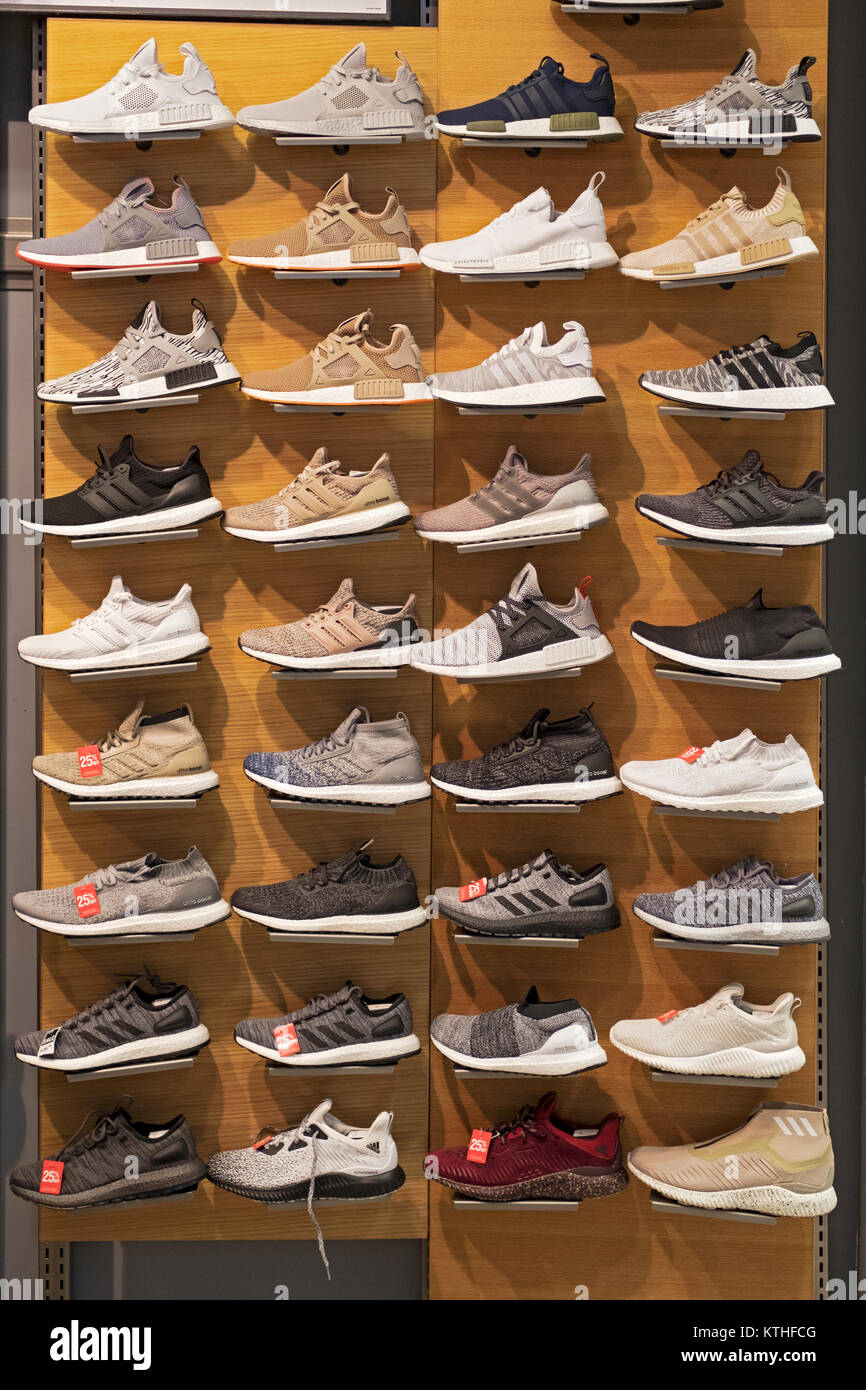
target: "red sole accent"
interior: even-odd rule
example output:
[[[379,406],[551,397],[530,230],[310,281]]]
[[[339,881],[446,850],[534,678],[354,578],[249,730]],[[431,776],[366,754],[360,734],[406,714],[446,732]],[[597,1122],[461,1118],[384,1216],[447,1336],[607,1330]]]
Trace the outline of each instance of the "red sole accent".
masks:
[[[65,272],[107,270],[119,269],[145,273],[164,266],[187,265],[204,265],[220,263],[222,256],[203,258],[189,258],[148,262],[142,265],[128,266],[113,266],[82,264],[62,264],[55,262],[45,262],[23,255],[16,246],[16,255],[26,263],[41,268]]]

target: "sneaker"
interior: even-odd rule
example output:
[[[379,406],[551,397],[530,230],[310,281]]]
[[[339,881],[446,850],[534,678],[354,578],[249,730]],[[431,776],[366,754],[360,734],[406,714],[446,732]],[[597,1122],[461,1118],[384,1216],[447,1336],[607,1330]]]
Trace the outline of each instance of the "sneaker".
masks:
[[[427,909],[419,904],[417,885],[414,874],[401,854],[384,863],[375,863],[367,852],[372,840],[329,863],[322,863],[290,880],[266,885],[237,888],[231,898],[231,909],[240,917],[278,931],[393,935],[423,925],[428,916]]]
[[[770,408],[776,410],[808,410],[831,406],[836,403],[823,382],[823,360],[815,335],[805,331],[792,346],[785,348],[765,335],[748,344],[725,349],[703,363],[682,369],[644,372],[639,379],[641,386],[654,395],[700,408],[722,407],[731,411]]]
[[[690,1144],[667,1147],[643,1146],[628,1153],[628,1169],[657,1194],[683,1204],[710,1210],[739,1210],[794,1217],[813,1217],[833,1211],[837,1200],[833,1186],[834,1158],[826,1110],[819,1106],[774,1101],[762,1103],[743,1125],[719,1137]]]
[[[176,174],[174,181],[177,186],[169,205],[150,200],[155,196],[154,183],[147,177],[131,180],[109,206],[78,230],[56,237],[19,242],[15,252],[23,260],[34,265],[66,271],[124,267],[150,271],[166,265],[201,265],[218,263],[221,259],[220,251],[207,232],[202,215],[185,180]]]
[[[255,752],[246,756],[243,766],[246,777],[281,795],[313,801],[345,801],[363,804],[400,805],[429,798],[430,785],[425,781],[420,749],[412,734],[407,717],[400,712],[391,720],[372,721],[366,708],[355,707],[333,733],[299,749],[282,752]]]
[[[416,597],[412,593],[402,605],[366,605],[355,596],[351,578],[345,578],[329,601],[303,619],[280,626],[247,630],[241,633],[238,642],[241,650],[251,657],[282,667],[293,669],[326,670],[330,669],[392,667],[408,664],[412,645],[417,642]]]
[[[812,89],[806,75],[817,59],[807,56],[790,68],[782,83],[775,85],[762,83],[757,76],[757,55],[749,48],[729,76],[725,76],[702,96],[671,108],[639,114],[634,122],[636,131],[655,138],[670,138],[684,144],[764,144],[769,140],[812,141],[822,138],[820,129],[812,117]]]
[[[635,915],[667,935],[686,940],[759,944],[766,941],[781,944],[827,940],[831,930],[824,916],[823,894],[815,877],[811,872],[785,879],[778,874],[771,863],[751,856],[691,886],[664,893],[644,893],[635,898],[633,908]]]
[[[390,342],[384,343],[372,338],[373,313],[369,310],[344,321],[304,357],[282,368],[250,373],[245,377],[241,390],[253,398],[270,402],[333,406],[409,405],[429,401],[432,395],[424,377],[420,351],[408,327],[401,324],[392,325]]]
[[[367,137],[373,141],[385,135],[399,135],[409,139],[421,139],[425,134],[423,95],[418,79],[404,56],[397,52],[400,63],[394,79],[387,78],[377,67],[368,67],[365,43],[359,43],[334,65],[318,83],[293,97],[266,105],[244,107],[238,112],[237,123],[258,134],[319,136],[325,139],[340,136]]]
[[[144,700],[140,699],[136,706],[121,724],[98,742],[83,746],[72,752],[39,755],[32,760],[33,774],[42,782],[70,796],[92,800],[196,797],[219,784],[218,775],[211,767],[204,739],[194,724],[191,708],[186,704],[161,715],[144,715]]]
[[[808,755],[792,735],[788,735],[783,743],[768,744],[757,738],[749,728],[735,737],[715,742],[706,748],[691,747],[679,756],[655,761],[629,761],[620,768],[620,776],[624,786],[665,805],[694,810],[772,813],[790,813],[822,806],[824,798],[815,781]]]
[[[15,1040],[14,1049],[18,1060],[43,1069],[72,1073],[94,1071],[111,1067],[195,1057],[210,1041],[209,1031],[201,1022],[196,1000],[187,986],[167,983],[148,973],[140,978],[129,980],[105,997],[56,1027],[27,1034]]]
[[[134,596],[119,576],[114,576],[108,593],[96,610],[74,621],[70,627],[53,634],[41,634],[23,638],[18,643],[18,655],[31,664],[52,669],[75,671],[103,670],[171,663],[209,650],[209,640],[201,630],[199,618],[192,602],[190,585],[184,584],[171,599],[150,602]]]
[[[797,546],[824,542],[833,539],[835,532],[829,523],[827,507],[821,495],[826,476],[814,469],[798,486],[786,487],[767,471],[757,451],[749,450],[734,468],[720,471],[712,481],[691,492],[680,495],[639,494],[635,503],[638,512],[677,534],[708,540],[722,539],[727,543]]]
[[[833,652],[827,628],[815,610],[809,605],[775,608],[765,606],[760,588],[744,605],[693,624],[681,626],[660,626],[640,621],[631,624],[631,635],[636,641],[658,655],[697,670],[775,680],[793,680],[813,678],[841,668],[841,661]]]
[[[525,458],[514,445],[509,445],[504,459],[492,480],[462,500],[422,514],[415,519],[415,530],[425,539],[456,544],[579,533],[609,519],[608,509],[599,502],[589,454],[584,454],[569,473],[550,475],[535,474],[531,471]]]
[[[410,518],[409,508],[400,500],[388,453],[383,453],[369,471],[343,471],[342,463],[330,460],[326,449],[320,448],[298,476],[278,493],[259,502],[227,509],[223,526],[230,535],[271,544],[361,534],[401,524]]]
[[[767,1007],[745,1002],[743,985],[735,983],[718,990],[711,998],[693,1007],[669,1010],[654,1018],[621,1020],[610,1029],[610,1041],[626,1055],[664,1072],[700,1076],[775,1078],[790,1074],[805,1066],[806,1056],[798,1044],[798,1031],[792,1015],[802,1002],[787,991]]]
[[[76,1133],[55,1156],[15,1168],[10,1177],[10,1189],[18,1196],[42,1206],[67,1209],[100,1207],[132,1200],[153,1199],[194,1190],[207,1172],[205,1164],[197,1154],[194,1138],[186,1118],[181,1114],[166,1122],[133,1121],[126,1110],[119,1107],[93,1121],[90,1114]]]
[[[464,275],[539,273],[559,270],[604,268],[618,263],[617,254],[608,243],[604,210],[597,191],[605,179],[605,173],[600,172],[593,175],[587,188],[565,212],[558,213],[549,191],[542,187],[501,214],[475,234],[452,241],[427,245],[421,250],[420,259],[426,266],[441,272]]]
[[[435,890],[434,901],[446,918],[473,934],[505,938],[578,939],[612,930],[620,926],[620,914],[615,904],[610,876],[605,864],[597,864],[582,873],[563,863],[548,849],[532,861],[460,887],[440,887]]]
[[[525,78],[493,98],[462,108],[442,111],[436,115],[436,128],[442,134],[488,140],[535,137],[545,140],[574,139],[601,141],[621,138],[624,132],[615,116],[615,96],[608,61],[600,55],[591,54],[599,64],[589,82],[581,83],[565,77],[564,65],[548,56]]]
[[[383,999],[370,998],[348,980],[346,985],[332,994],[317,996],[302,1008],[275,1018],[243,1020],[234,1026],[234,1040],[241,1046],[273,1063],[300,1070],[341,1065],[385,1065],[420,1053],[420,1043],[412,1030],[412,1011],[404,994],[398,993]]]
[[[696,217],[673,239],[646,251],[630,253],[621,259],[620,268],[625,275],[642,280],[686,281],[730,274],[732,279],[750,275],[759,268],[793,263],[819,255],[817,246],[806,233],[806,221],[800,202],[792,191],[790,175],[779,167],[777,187],[769,203],[756,209],[739,187],[734,187]]]
[[[627,1187],[629,1179],[623,1161],[619,1135],[622,1117],[611,1113],[595,1126],[555,1114],[557,1094],[549,1091],[535,1106],[524,1106],[515,1117],[487,1130],[475,1130],[467,1146],[428,1152],[424,1164],[426,1176],[461,1195],[487,1202],[532,1201],[577,1201],[616,1194]]]
[[[460,798],[474,801],[511,803],[550,801],[574,804],[614,795],[623,790],[615,773],[610,748],[587,707],[568,719],[548,723],[549,709],[538,709],[523,729],[511,739],[472,759],[434,764],[429,777],[434,785]]]
[[[406,213],[395,192],[389,187],[383,211],[376,213],[364,211],[354,196],[350,175],[346,173],[330,187],[306,218],[281,231],[233,242],[228,247],[228,259],[243,266],[296,271],[320,270],[326,273],[356,269],[406,269],[420,265],[418,253],[412,248],[412,234]]]
[[[671,0],[628,0],[627,9],[630,14],[637,14],[658,12],[665,13],[671,11]],[[590,11],[621,13],[624,7],[623,0],[580,0],[579,9]],[[721,8],[725,0],[678,0],[677,9],[681,7],[686,10],[704,10]]]
[[[218,96],[213,75],[192,44],[187,42],[180,45],[180,52],[185,55],[182,74],[176,75],[167,72],[159,59],[156,39],[148,39],[104,86],[82,97],[65,102],[36,106],[29,111],[29,122],[35,126],[65,134],[117,134],[134,140],[151,132],[179,130],[216,130],[232,128],[235,118]]]
[[[545,324],[540,322],[525,330],[476,366],[459,371],[433,374],[428,381],[434,397],[461,405],[500,406],[504,405],[537,406],[558,404],[602,402],[607,398],[593,375],[592,356],[585,328],[574,320],[563,324],[565,332],[557,344],[549,344]]]
[[[544,673],[580,667],[600,661],[612,654],[611,642],[601,633],[587,589],[592,577],[583,580],[566,605],[555,605],[543,595],[535,568],[528,562],[515,578],[507,596],[466,627],[438,640],[420,643],[411,649],[411,665],[432,674],[448,675],[468,680]]]
[[[98,461],[92,476],[73,491],[36,504],[33,518],[20,518],[24,530],[75,537],[91,537],[165,531],[199,522],[220,514],[223,505],[212,494],[208,476],[202,464],[198,447],[192,446],[181,464],[169,467],[151,467],[136,455],[133,437],[127,434],[111,455],[98,445]]]
[[[186,335],[169,333],[161,323],[159,306],[153,301],[146,304],[120,341],[103,357],[94,363],[66,376],[43,382],[36,388],[39,399],[58,404],[117,404],[128,401],[136,405],[240,380],[240,375],[225,355],[217,332],[201,306],[193,300],[192,330]]]
[[[491,1012],[474,1015],[442,1014],[432,1020],[431,1039],[438,1050],[457,1065],[481,1071],[506,1071],[515,1075],[560,1076],[570,1075],[604,1066],[607,1060],[589,1013],[573,998],[543,1003],[535,986],[531,986],[522,1001]]]

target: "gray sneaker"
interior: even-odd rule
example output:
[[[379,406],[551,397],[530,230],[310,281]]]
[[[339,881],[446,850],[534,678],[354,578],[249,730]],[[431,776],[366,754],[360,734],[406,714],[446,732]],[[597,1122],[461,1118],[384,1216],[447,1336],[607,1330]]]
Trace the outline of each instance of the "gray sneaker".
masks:
[[[420,1042],[412,1030],[412,1013],[406,997],[400,993],[381,999],[368,998],[359,987],[348,981],[345,986],[331,995],[316,996],[304,1007],[279,1017],[241,1020],[234,1028],[234,1039],[241,1046],[271,1062],[300,1069],[349,1064],[384,1065],[420,1053]]]
[[[665,934],[688,940],[751,943],[771,942],[779,944],[825,940],[830,937],[830,928],[823,915],[824,907],[821,890],[813,874],[808,873],[790,878],[779,877],[771,863],[751,856],[691,886],[664,893],[644,893],[634,899],[633,910],[637,916]]]
[[[574,998],[545,1003],[541,1002],[536,987],[532,986],[522,1001],[494,1011],[474,1016],[442,1014],[431,1023],[431,1038],[438,1050],[456,1064],[483,1071],[506,1071],[519,1075],[545,1076],[568,1075],[603,1066],[607,1060],[589,1013]]]
[[[577,938],[609,931],[620,926],[620,915],[615,903],[610,875],[605,865],[600,862],[582,873],[560,862],[549,849],[535,859],[489,878],[482,878],[461,887],[443,887],[436,889],[435,900],[439,909],[448,919],[472,933],[502,937]]]

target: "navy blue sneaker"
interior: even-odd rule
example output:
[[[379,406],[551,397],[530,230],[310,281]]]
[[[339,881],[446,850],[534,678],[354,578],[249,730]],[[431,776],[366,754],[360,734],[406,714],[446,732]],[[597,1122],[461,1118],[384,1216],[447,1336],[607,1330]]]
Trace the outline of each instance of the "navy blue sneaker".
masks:
[[[436,118],[437,129],[442,133],[459,137],[469,136],[484,139],[537,137],[549,140],[579,137],[583,139],[601,141],[621,138],[624,132],[615,116],[615,94],[607,60],[597,54],[591,54],[599,63],[589,83],[579,83],[565,77],[563,65],[549,56],[527,77],[494,98],[467,107],[440,112]]]

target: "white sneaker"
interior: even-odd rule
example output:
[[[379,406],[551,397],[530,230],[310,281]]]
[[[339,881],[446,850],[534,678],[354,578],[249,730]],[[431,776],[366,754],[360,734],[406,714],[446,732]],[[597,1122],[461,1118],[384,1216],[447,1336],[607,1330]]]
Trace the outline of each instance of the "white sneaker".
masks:
[[[179,51],[185,55],[182,74],[169,74],[159,60],[156,39],[148,39],[105,85],[82,97],[65,102],[34,107],[29,113],[30,124],[65,134],[119,134],[134,139],[138,134],[184,129],[218,130],[234,126],[234,115],[221,101],[216,90],[214,77],[191,43],[182,44]]]
[[[152,665],[177,661],[207,650],[209,643],[192,602],[190,585],[185,583],[174,597],[163,601],[149,602],[135,597],[119,576],[115,576],[105,598],[98,608],[60,632],[26,637],[18,643],[18,654],[31,664],[46,668],[71,671]]]
[[[524,331],[478,365],[461,371],[434,374],[427,380],[433,396],[456,404],[503,405],[537,405],[605,401],[604,393],[592,374],[591,350],[585,329],[578,322],[570,321],[564,324],[564,335],[557,343],[549,345],[545,323],[540,322]]]
[[[766,744],[747,729],[734,738],[715,742],[706,749],[692,747],[677,757],[655,761],[630,761],[621,768],[620,777],[624,785],[658,802],[684,809],[789,813],[822,806],[824,798],[815,781],[808,755],[791,734],[781,744]]]
[[[601,268],[617,264],[618,256],[607,241],[604,209],[597,192],[606,177],[602,171],[594,174],[588,186],[565,212],[559,214],[549,193],[542,186],[473,235],[448,242],[430,244],[421,250],[420,259],[427,266],[446,273],[476,275]]]

